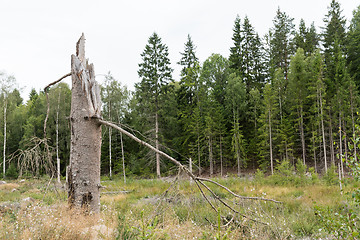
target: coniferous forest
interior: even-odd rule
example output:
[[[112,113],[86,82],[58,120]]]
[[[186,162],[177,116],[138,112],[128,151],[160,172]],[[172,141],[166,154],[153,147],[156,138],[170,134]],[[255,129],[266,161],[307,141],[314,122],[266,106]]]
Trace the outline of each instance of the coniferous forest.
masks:
[[[259,36],[248,17],[239,16],[234,19],[232,40],[228,58],[215,53],[208,57],[204,62],[200,62],[196,54],[197,46],[189,34],[185,40],[182,57],[175,62],[181,67],[181,76],[174,76],[167,45],[156,32],[151,35],[142,53],[138,69],[139,80],[134,91],[129,91],[121,79],[115,79],[109,71],[102,86],[103,118],[118,124],[141,139],[172,156],[187,166],[191,158],[193,173],[210,176],[232,174],[242,175],[251,170],[260,169],[271,175],[280,164],[285,162],[294,166],[300,162],[313,171],[323,175],[333,166],[339,168],[343,176],[347,173],[346,163],[351,156],[356,156],[359,132],[360,46],[360,7],[354,10],[350,23],[343,18],[340,3],[332,0],[324,17],[324,27],[320,28],[301,19],[298,27],[295,20],[279,7],[273,18],[273,25],[265,36]],[[48,91],[49,115],[46,132],[48,146],[52,153],[52,162],[41,152],[44,135],[44,123],[47,111],[47,98],[45,92],[32,90],[26,103],[22,99],[14,77],[1,73],[0,134],[3,173],[8,177],[48,174],[59,158],[61,175],[65,177],[65,170],[69,160],[70,144],[70,126],[69,119],[71,91],[66,83],[57,84]],[[102,148],[101,171],[103,175],[124,174],[146,177],[171,175],[176,173],[174,165],[116,131],[103,127],[102,134]]]

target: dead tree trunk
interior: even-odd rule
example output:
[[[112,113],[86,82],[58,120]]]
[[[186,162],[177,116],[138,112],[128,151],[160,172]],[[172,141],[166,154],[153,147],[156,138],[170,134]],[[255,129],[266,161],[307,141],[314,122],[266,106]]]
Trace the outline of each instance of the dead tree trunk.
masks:
[[[77,43],[76,50],[76,55],[72,55],[71,60],[72,91],[71,110],[70,116],[71,126],[71,142],[70,163],[68,177],[68,198],[70,206],[82,207],[91,212],[98,213],[100,210],[100,172],[101,138],[101,127],[98,118],[100,118],[101,110],[100,88],[96,82],[93,64],[89,64],[87,59],[85,59],[85,38],[83,34]]]

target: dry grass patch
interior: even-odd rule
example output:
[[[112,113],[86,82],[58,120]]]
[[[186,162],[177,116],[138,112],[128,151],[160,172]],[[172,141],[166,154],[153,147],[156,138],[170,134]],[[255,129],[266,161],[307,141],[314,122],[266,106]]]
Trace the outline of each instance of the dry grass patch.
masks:
[[[19,185],[15,183],[7,183],[5,184],[1,184],[0,186],[0,190],[3,190],[10,191],[14,189],[18,189],[19,187]]]
[[[126,200],[127,196],[126,194],[104,194],[102,195],[101,196],[101,203],[110,204],[111,204],[122,201]]]
[[[42,204],[37,203],[25,207],[17,212],[11,213],[1,219],[0,239],[62,239],[66,240],[75,239],[114,239],[116,223],[116,217],[107,211],[104,211],[97,216],[87,215],[82,214],[81,211],[68,209],[68,207],[66,203],[55,204],[50,206],[43,206]]]

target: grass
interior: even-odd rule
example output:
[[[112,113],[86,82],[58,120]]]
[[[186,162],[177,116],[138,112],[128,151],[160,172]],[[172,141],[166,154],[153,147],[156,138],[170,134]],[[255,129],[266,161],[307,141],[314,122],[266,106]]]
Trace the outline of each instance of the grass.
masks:
[[[340,194],[338,185],[328,185],[320,180],[313,184],[283,185],[276,184],[270,179],[265,178],[260,181],[239,179],[235,177],[214,179],[240,195],[262,197],[275,199],[284,202],[280,204],[236,199],[222,189],[214,185],[207,183],[219,197],[249,218],[237,216],[226,228],[218,227],[219,223],[218,216],[201,195],[197,188],[195,183],[190,184],[188,180],[178,180],[174,185],[172,179],[163,180],[151,179],[128,179],[127,184],[118,179],[101,181],[104,188],[101,198],[101,213],[97,216],[85,216],[76,211],[68,209],[65,190],[53,184],[48,185],[48,179],[15,181],[0,185],[0,239],[285,239],[314,238],[328,237],[329,235],[322,230],[319,222],[315,215],[315,206],[336,208],[347,203],[348,195]],[[218,204],[210,194],[206,193],[209,200],[229,221],[232,217],[229,209]],[[344,192],[350,192],[356,186],[350,182],[345,185]],[[31,200],[24,201],[25,197]],[[168,188],[167,194],[163,195]],[[220,222],[221,226],[226,223]]]

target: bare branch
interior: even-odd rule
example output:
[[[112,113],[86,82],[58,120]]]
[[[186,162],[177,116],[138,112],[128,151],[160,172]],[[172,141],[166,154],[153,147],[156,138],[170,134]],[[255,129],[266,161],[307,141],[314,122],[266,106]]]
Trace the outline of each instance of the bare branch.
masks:
[[[65,78],[71,76],[71,73],[67,73],[69,74],[66,74],[57,80],[49,84],[44,88],[44,89],[45,94],[50,86],[51,88],[51,86],[56,84],[61,81]]]
[[[213,195],[215,199],[235,213],[239,215],[252,221],[261,223],[267,225],[269,225],[265,223],[251,218],[241,213],[233,208],[228,204],[220,198],[205,184],[202,182],[205,181],[210,182],[224,189],[232,195],[238,198],[245,199],[257,200],[266,201],[270,201],[276,203],[282,203],[275,200],[263,198],[255,197],[247,197],[236,194],[226,187],[212,180],[204,178],[197,177],[178,161],[172,157],[138,138],[120,127],[110,122],[101,119],[97,119],[99,123],[116,129],[127,136],[139,143],[149,148],[155,152],[165,157],[171,161],[175,164],[188,175],[194,180],[202,195],[216,213],[218,213],[218,211],[205,194],[200,185],[200,184],[204,187]]]
[[[46,134],[47,122],[49,115],[50,106],[48,94],[47,90],[53,85],[57,84],[59,82],[65,78],[71,76],[71,73],[69,73],[63,76],[59,79],[51,83],[44,88],[44,91],[46,95],[47,105],[47,110],[46,117],[44,121],[44,137],[46,140]]]
[[[247,197],[239,195],[231,191],[231,190],[215,181],[209,179],[198,177],[196,177],[197,180],[210,182],[224,189],[231,194],[236,197],[241,199],[258,200],[265,201],[269,201],[277,203],[282,203],[282,202],[271,199],[264,198],[258,197]]]

